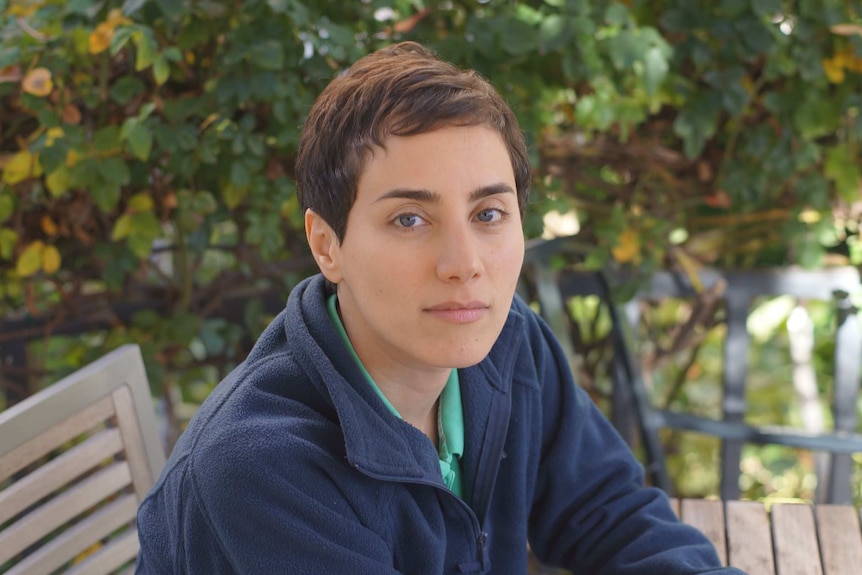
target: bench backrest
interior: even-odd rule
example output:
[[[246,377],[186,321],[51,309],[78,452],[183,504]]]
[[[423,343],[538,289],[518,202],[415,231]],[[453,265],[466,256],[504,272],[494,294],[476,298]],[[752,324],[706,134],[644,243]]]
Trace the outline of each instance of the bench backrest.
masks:
[[[125,345],[1,413],[0,414],[0,571],[7,575],[52,573],[64,567],[66,573],[102,574],[132,569],[139,547],[135,525],[136,508],[155,481],[165,461],[157,429],[154,409],[139,346]]]

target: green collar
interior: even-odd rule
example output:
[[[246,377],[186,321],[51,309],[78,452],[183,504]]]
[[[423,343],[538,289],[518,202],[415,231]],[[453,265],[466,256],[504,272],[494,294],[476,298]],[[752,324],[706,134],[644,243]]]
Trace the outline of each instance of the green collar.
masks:
[[[441,394],[438,406],[438,428],[439,436],[438,455],[440,460],[441,472],[445,483],[455,493],[461,497],[460,458],[463,454],[464,444],[464,424],[458,370],[453,368]],[[403,419],[372,378],[358,356],[347,334],[337,310],[337,296],[333,294],[328,298],[327,307],[330,319],[358,365],[366,380],[392,414],[399,418]]]

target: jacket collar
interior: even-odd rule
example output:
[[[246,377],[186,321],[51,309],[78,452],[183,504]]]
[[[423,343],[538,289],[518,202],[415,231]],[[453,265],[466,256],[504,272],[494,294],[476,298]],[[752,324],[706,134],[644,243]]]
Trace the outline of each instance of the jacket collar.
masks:
[[[327,315],[325,282],[322,276],[316,275],[298,284],[289,297],[284,327],[288,340],[296,340],[297,359],[321,394],[329,397],[338,417],[343,434],[348,462],[372,476],[386,479],[422,482],[443,485],[439,472],[438,456],[433,444],[417,429],[392,414],[366,382],[356,363],[343,343]],[[520,343],[524,319],[518,311],[511,309],[502,331],[487,357],[477,365],[459,371],[464,409],[466,443],[463,464],[465,493],[470,491],[476,475],[476,458],[494,421],[489,421],[491,398],[494,393],[509,394],[517,348]]]

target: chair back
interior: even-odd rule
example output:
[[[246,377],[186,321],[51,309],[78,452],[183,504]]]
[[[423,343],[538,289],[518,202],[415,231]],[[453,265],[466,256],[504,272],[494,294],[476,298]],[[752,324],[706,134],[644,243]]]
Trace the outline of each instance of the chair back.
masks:
[[[21,402],[0,413],[0,573],[36,575],[58,572],[93,575],[132,571],[139,548],[135,523],[137,507],[160,473],[165,461],[142,357],[138,345],[125,345]]]

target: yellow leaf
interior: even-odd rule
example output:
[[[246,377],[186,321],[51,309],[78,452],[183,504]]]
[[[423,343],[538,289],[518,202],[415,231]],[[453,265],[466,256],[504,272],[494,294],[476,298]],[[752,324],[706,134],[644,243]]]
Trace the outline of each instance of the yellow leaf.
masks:
[[[636,232],[630,228],[626,228],[619,237],[616,246],[611,251],[615,260],[621,263],[637,263],[640,259],[640,239]]]
[[[846,69],[856,73],[862,73],[862,58],[856,55],[852,48],[845,53],[843,62]]]
[[[49,245],[45,247],[42,256],[42,270],[47,274],[54,274],[59,270],[61,262],[61,256],[58,249],[53,245]]]
[[[111,236],[112,241],[118,241],[124,239],[129,236],[133,228],[131,214],[125,213],[116,220]]]
[[[841,64],[841,62],[834,59],[823,59],[822,64],[826,75],[829,81],[834,84],[839,84],[843,82],[845,78],[845,73],[844,68]]]
[[[67,152],[67,155],[65,163],[67,167],[71,168],[78,164],[82,158],[81,154],[72,149]]]
[[[110,11],[106,20],[105,24],[109,25],[113,29],[117,27],[117,26],[129,24],[133,21],[124,16],[121,9],[114,8]]]
[[[57,140],[64,137],[64,131],[62,127],[54,127],[48,129],[46,133],[46,146],[49,147],[53,145]]]
[[[39,177],[42,173],[42,169],[37,156],[30,153],[29,150],[22,150],[10,158],[4,167],[2,181],[10,185],[14,185],[31,177]]]
[[[46,68],[40,66],[29,71],[22,80],[22,86],[25,92],[34,96],[40,97],[44,97],[50,94],[53,89],[52,73]]]
[[[140,212],[152,211],[154,207],[154,203],[152,198],[149,194],[141,192],[131,197],[127,208],[129,212],[139,213]]]
[[[35,14],[44,4],[44,1],[40,0],[34,1],[30,0],[30,1],[17,2],[13,1],[11,6],[7,9],[10,16],[15,16],[23,18],[28,18]]]
[[[114,32],[114,28],[106,22],[102,22],[90,34],[88,42],[88,50],[90,54],[95,55],[105,51],[110,47]]]
[[[822,218],[821,214],[818,211],[808,208],[799,213],[798,219],[799,221],[806,224],[811,225],[818,223]]]
[[[28,277],[33,275],[42,268],[42,256],[45,248],[44,244],[41,240],[37,240],[30,243],[19,256],[16,265],[16,273],[21,277]]]
[[[58,232],[58,228],[56,224],[53,220],[48,214],[44,214],[41,218],[41,226],[42,230],[47,236],[51,237],[56,236]]]
[[[70,175],[68,169],[64,166],[62,166],[57,169],[46,176],[45,181],[47,188],[52,197],[60,197],[68,190]]]

